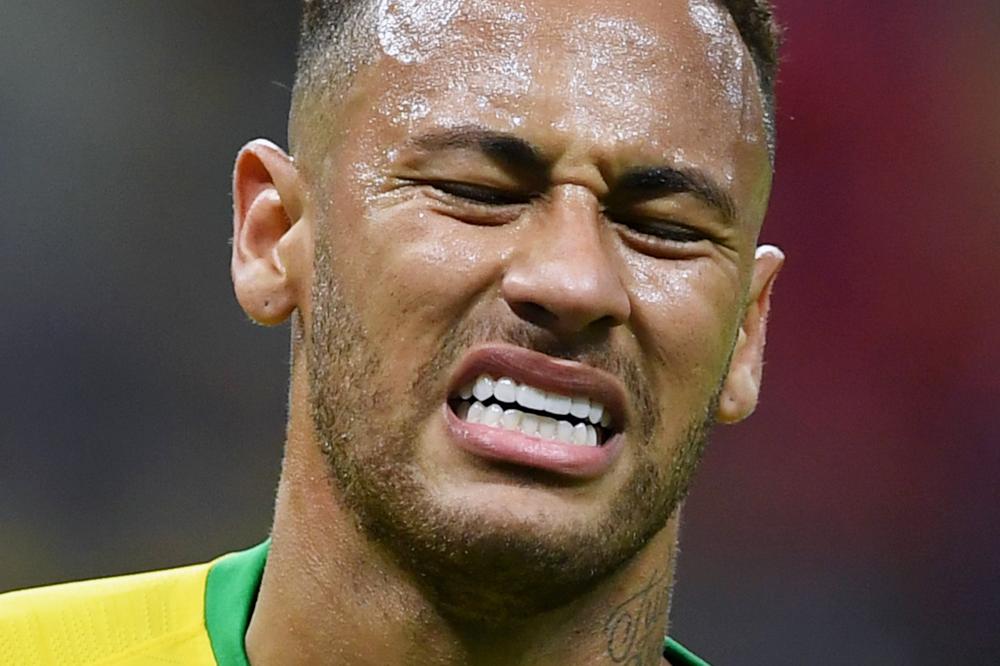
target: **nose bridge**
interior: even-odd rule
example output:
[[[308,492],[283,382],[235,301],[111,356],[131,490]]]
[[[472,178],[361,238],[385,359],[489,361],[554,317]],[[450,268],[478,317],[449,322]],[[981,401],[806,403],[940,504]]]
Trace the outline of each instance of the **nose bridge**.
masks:
[[[600,204],[589,188],[579,185],[567,184],[553,188],[548,201],[537,211],[525,228],[503,279],[502,294],[514,312],[523,318],[561,333],[577,333],[593,325],[613,326],[625,323],[630,313],[629,300],[615,262],[602,238]]]

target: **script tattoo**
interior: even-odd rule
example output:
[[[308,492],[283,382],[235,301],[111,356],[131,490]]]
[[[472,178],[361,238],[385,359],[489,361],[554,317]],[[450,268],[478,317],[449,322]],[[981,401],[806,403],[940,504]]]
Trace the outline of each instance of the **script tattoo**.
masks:
[[[662,643],[662,636],[657,635],[652,643],[656,650],[650,648],[652,635],[662,628],[667,611],[669,599],[669,590],[667,570],[654,574],[645,587],[613,609],[605,622],[604,631],[607,642],[607,653],[613,663],[631,666],[659,663]]]

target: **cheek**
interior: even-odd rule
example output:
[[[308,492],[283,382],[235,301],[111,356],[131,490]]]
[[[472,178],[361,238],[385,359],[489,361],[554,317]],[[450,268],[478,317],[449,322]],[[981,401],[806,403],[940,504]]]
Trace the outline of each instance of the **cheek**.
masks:
[[[710,259],[676,262],[636,256],[628,261],[633,283],[632,287],[634,330],[651,363],[650,371],[660,384],[699,388],[699,392],[715,389],[722,375],[736,329],[739,293],[738,278]]]
[[[370,216],[361,226],[356,237],[367,246],[363,261],[358,264],[358,302],[372,340],[383,348],[383,358],[393,358],[393,368],[402,375],[418,367],[436,352],[444,336],[453,329],[478,299],[496,283],[504,260],[504,250],[489,240],[496,230],[483,227],[473,227],[424,211],[402,208]]]

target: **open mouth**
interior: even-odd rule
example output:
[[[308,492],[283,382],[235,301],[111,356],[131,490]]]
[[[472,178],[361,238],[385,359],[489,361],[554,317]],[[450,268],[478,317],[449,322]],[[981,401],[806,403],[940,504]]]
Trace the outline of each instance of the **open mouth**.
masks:
[[[612,470],[625,447],[626,415],[626,393],[620,380],[612,374],[588,364],[559,358],[509,344],[498,343],[476,347],[469,352],[455,370],[444,409],[450,439],[459,449],[482,460],[542,471],[587,482],[601,478]]]
[[[609,410],[600,402],[585,395],[568,396],[542,389],[506,376],[496,377],[481,373],[474,381],[463,386],[448,402],[455,415],[464,422],[517,432],[529,437],[577,446],[600,447],[614,435],[613,420]]]

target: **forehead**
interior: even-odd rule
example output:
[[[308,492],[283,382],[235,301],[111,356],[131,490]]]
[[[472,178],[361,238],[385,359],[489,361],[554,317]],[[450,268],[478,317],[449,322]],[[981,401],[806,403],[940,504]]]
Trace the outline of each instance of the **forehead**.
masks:
[[[608,152],[633,160],[687,162],[716,171],[721,178],[732,181],[741,161],[766,162],[762,101],[752,61],[727,10],[712,0],[576,0],[570,4],[553,0],[379,0],[373,5],[372,27],[376,50],[374,63],[358,72],[349,108],[365,111],[355,120],[378,125],[385,136],[409,134],[431,126],[485,125],[498,130],[518,132],[542,145],[548,142],[554,151]]]

